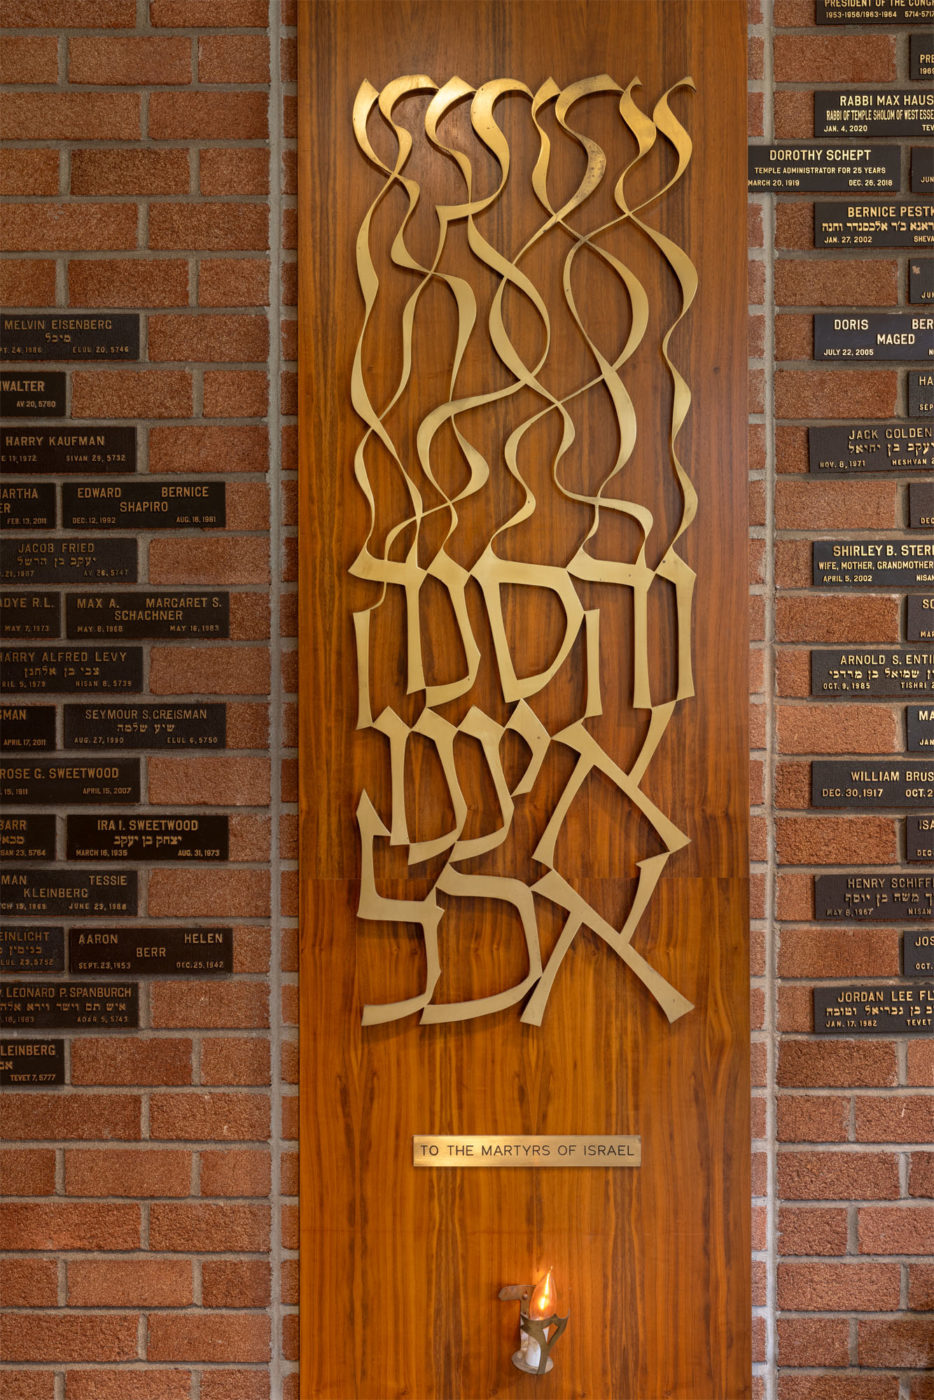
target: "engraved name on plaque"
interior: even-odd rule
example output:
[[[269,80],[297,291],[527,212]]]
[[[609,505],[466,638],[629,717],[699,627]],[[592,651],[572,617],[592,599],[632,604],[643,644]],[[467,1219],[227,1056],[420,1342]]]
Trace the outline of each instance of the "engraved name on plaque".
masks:
[[[65,529],[143,529],[220,528],[226,524],[226,488],[224,483],[173,482],[167,483],[134,480],[120,483],[107,482],[95,485],[66,483],[62,486],[62,524]]]
[[[919,200],[891,200],[853,203],[816,201],[814,233],[816,247],[853,248],[879,247],[894,248],[926,248],[934,246],[934,202]]]
[[[815,649],[811,651],[811,692],[813,696],[863,698],[879,696],[905,698],[915,695],[934,695],[934,653],[901,648],[852,647],[840,649]]]
[[[153,591],[149,592],[88,592],[66,595],[65,624],[68,639],[96,638],[141,639],[229,638],[229,594],[225,592],[198,593]]]
[[[934,468],[934,425],[901,423],[850,423],[836,426],[809,427],[808,434],[810,472],[817,475],[836,475],[861,471],[901,471]]]
[[[176,975],[182,976],[230,973],[233,969],[233,930],[229,927],[189,926],[70,929],[68,937],[69,970],[74,974],[131,972],[141,974]]]
[[[228,859],[229,843],[229,817],[217,814],[185,813],[132,816],[104,815],[69,815],[66,820],[66,854],[68,859],[95,860],[125,860],[189,862],[224,861]]]
[[[908,409],[910,417],[921,419],[934,419],[934,371],[924,370],[910,370],[907,376]]]
[[[813,760],[811,766],[811,802],[813,807],[863,810],[897,807],[901,808],[934,805],[934,760],[859,759],[845,760]]]
[[[934,930],[926,930],[910,929],[903,932],[903,974],[911,977],[928,976],[934,973]]]
[[[914,34],[910,36],[909,61],[909,75],[911,79],[917,81],[934,80],[934,38],[929,34]]]
[[[847,192],[854,191],[881,192],[897,190],[899,185],[900,151],[897,146],[866,145],[858,147],[791,143],[772,143],[764,145],[750,145],[748,149],[748,187],[751,192],[793,192],[798,191]]]
[[[845,313],[816,313],[814,317],[814,353],[817,360],[874,360],[897,361],[928,359],[934,357],[934,315],[899,312],[894,313],[849,312]]]
[[[0,361],[63,360],[124,361],[139,359],[140,317],[138,313],[86,313],[62,312],[39,314],[26,310],[6,310],[0,318]]]
[[[934,749],[934,705],[908,705],[906,709],[907,749],[911,752],[921,752]]]
[[[871,136],[934,136],[934,92],[911,88],[898,89],[882,88],[819,90],[814,92],[814,126],[816,136],[866,137]]]
[[[0,593],[0,636],[5,640],[19,639],[27,641],[45,638],[54,639],[61,636],[61,608],[59,595],[52,593],[33,593],[11,590]]]
[[[813,583],[822,587],[828,586],[881,588],[892,587],[909,587],[934,584],[934,541],[890,541],[872,539],[859,541],[845,540],[816,540],[812,544],[813,567]]]
[[[934,816],[927,814],[922,815],[910,814],[905,819],[905,840],[906,860],[910,862],[934,862]]]
[[[138,901],[138,880],[136,870],[102,870],[96,871],[57,867],[47,869],[0,867],[0,912],[12,917],[60,916],[73,917],[136,914]]]
[[[0,706],[0,751],[40,751],[55,749],[55,706],[27,706],[4,704]]]
[[[123,426],[87,426],[57,429],[23,424],[14,429],[0,429],[0,474],[30,475],[47,473],[92,475],[135,472],[137,461],[136,428]]]
[[[115,692],[134,693],[142,690],[142,650],[137,647],[89,647],[0,647],[0,690],[4,693],[30,692],[35,693]]]
[[[818,25],[857,24],[918,24],[934,22],[934,0],[816,0],[816,21]]]
[[[60,972],[64,970],[65,931],[62,927],[29,924],[21,926],[0,926],[0,971],[10,972],[33,971]]]
[[[70,748],[89,748],[96,747],[138,749],[195,748],[226,748],[226,705],[222,703],[157,702],[149,704],[120,704],[66,705],[64,709],[65,745]]]
[[[13,370],[0,374],[0,416],[8,418],[44,417],[63,417],[66,411],[66,375],[63,371],[41,372],[32,369],[27,371]]]
[[[69,759],[31,761],[21,759],[0,761],[0,797],[4,803],[29,804],[138,803],[140,798],[140,759],[102,759],[95,762],[79,762]]]
[[[7,1028],[70,1029],[105,1027],[139,1027],[138,984],[124,981],[114,982],[50,982],[17,980],[0,983],[0,1025]]]
[[[51,860],[55,858],[55,816],[50,814],[13,815],[0,811],[0,860]]]
[[[813,992],[814,1029],[817,1034],[858,1035],[907,1035],[930,1034],[934,1021],[934,982],[928,985],[914,986],[900,986],[867,984],[815,988]]]
[[[819,920],[843,920],[869,922],[897,922],[905,919],[934,921],[934,876],[917,873],[886,873],[850,872],[846,874],[821,875],[815,876],[814,887],[815,917]]]
[[[0,539],[0,582],[22,584],[96,582],[137,582],[137,545],[135,539],[29,539]]]
[[[59,1085],[64,1083],[64,1042],[60,1040],[46,1040],[19,1039],[0,1041],[0,1087],[26,1087]]]
[[[47,483],[38,484],[24,483],[0,483],[0,530],[19,530],[35,528],[54,528],[56,523],[56,491],[54,485]]]

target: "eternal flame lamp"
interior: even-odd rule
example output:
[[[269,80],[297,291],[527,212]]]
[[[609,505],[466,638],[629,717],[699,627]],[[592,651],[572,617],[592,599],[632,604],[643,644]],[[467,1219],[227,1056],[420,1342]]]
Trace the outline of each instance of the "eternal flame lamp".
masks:
[[[551,1269],[534,1285],[513,1285],[502,1288],[498,1295],[501,1300],[519,1299],[520,1305],[519,1325],[520,1333],[520,1348],[512,1354],[512,1362],[522,1372],[535,1375],[545,1374],[553,1368],[550,1352],[568,1324],[568,1316],[559,1317],[556,1311],[556,1294],[553,1281],[553,1273]]]

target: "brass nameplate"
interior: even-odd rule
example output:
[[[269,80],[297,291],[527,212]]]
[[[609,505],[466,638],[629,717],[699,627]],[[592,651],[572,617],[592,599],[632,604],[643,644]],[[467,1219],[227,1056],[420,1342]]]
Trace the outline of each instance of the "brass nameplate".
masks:
[[[413,1135],[413,1166],[421,1167],[640,1167],[642,1158],[641,1137],[609,1135],[485,1135]]]

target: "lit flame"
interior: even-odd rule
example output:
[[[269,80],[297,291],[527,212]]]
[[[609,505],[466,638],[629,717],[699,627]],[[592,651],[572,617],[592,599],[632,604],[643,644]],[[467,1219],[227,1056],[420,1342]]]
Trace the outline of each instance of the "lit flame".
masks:
[[[553,1282],[553,1271],[549,1269],[544,1278],[539,1280],[533,1291],[529,1307],[529,1317],[537,1319],[543,1319],[552,1315],[556,1309],[556,1295]]]

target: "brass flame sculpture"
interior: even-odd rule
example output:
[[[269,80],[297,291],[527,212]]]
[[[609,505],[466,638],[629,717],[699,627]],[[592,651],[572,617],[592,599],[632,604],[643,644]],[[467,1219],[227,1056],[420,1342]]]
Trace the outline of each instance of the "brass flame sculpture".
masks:
[[[356,263],[365,308],[352,371],[352,404],[365,426],[354,456],[354,475],[369,507],[369,532],[349,571],[379,588],[377,601],[353,614],[358,671],[358,729],[376,731],[388,741],[392,809],[388,826],[364,789],[357,808],[362,860],[359,918],[419,927],[427,959],[423,989],[414,997],[363,1007],[363,1025],[381,1025],[420,1011],[423,1025],[497,1013],[526,999],[521,1021],[539,1026],[557,973],[579,930],[589,928],[629,966],[672,1022],[693,1008],[630,944],[669,857],[690,841],[640,787],[678,702],[692,696],[691,620],[694,574],[676,550],[696,512],[696,492],[676,453],[676,441],[690,407],[690,390],[669,355],[670,338],[692,303],[698,282],[693,264],[682,249],[642,217],[684,176],[693,143],[668,104],[671,93],[694,86],[686,77],[658,99],[650,117],[634,101],[637,78],[622,88],[605,74],[560,87],[550,78],[534,92],[518,80],[498,79],[473,88],[456,76],[439,87],[425,74],[391,80],[380,92],[364,80],[355,99],[353,125],[358,146],[385,179],[359,226]],[[648,507],[607,493],[631,457],[636,440],[636,411],[625,382],[625,369],[650,325],[648,296],[634,272],[602,245],[603,236],[626,221],[652,242],[677,279],[681,307],[659,342],[673,389],[665,456],[680,489],[681,518],[656,567],[648,564],[646,547],[654,521]],[[600,916],[555,866],[555,841],[588,775],[607,777],[650,824],[665,849],[637,862],[638,878],[632,906],[619,930]],[[440,898],[501,900],[515,909],[524,931],[529,971],[515,986],[467,1001],[437,1003],[432,1000],[440,976],[439,927],[446,907]],[[585,610],[574,581],[615,585],[633,590],[634,708],[649,712],[647,732],[635,760],[627,771],[595,740],[586,722],[601,714],[599,609]],[[562,439],[550,467],[557,491],[591,511],[591,525],[567,566],[511,561],[496,553],[497,538],[535,514],[536,498],[520,471],[520,450],[527,431],[547,415],[557,415]],[[531,390],[543,406],[507,437],[503,465],[522,491],[522,505],[489,539],[469,570],[445,549],[458,524],[458,506],[483,489],[495,468],[469,439],[464,416],[522,390]],[[447,397],[418,423],[415,465],[405,460],[386,423],[413,376],[413,328],[420,298],[429,286],[447,288],[457,312],[457,335]],[[403,362],[395,390],[380,408],[368,393],[364,340],[381,288],[371,248],[371,227],[384,199],[402,195],[406,208],[391,246],[390,259],[414,283],[402,316]],[[510,170],[510,144],[493,115],[496,102],[506,94],[527,98],[540,145],[531,183],[545,218],[511,258],[487,240],[477,220],[505,190]],[[540,376],[553,344],[546,301],[521,264],[538,241],[557,228],[571,238],[563,269],[564,299],[596,365],[594,377],[560,398],[546,388]],[[530,792],[553,742],[575,754],[575,766],[533,854],[547,872],[533,883],[463,868],[507,840],[517,799]],[[404,172],[413,146],[413,134],[396,119],[396,105],[413,95],[430,96],[423,127],[430,145],[456,163],[464,180],[464,201],[435,205],[439,234],[433,261],[421,263],[406,245],[405,228],[424,190]],[[497,280],[486,331],[510,381],[486,393],[458,396],[457,376],[477,320],[477,298],[468,280],[441,270],[448,230],[463,220],[470,251]],[[601,146],[569,125],[572,109],[581,99],[597,93],[617,95],[619,117],[638,148],[612,189],[618,216],[585,234],[566,222],[603,181],[608,160]],[[371,622],[392,589],[402,590],[407,632],[404,650],[407,694],[424,692],[424,709],[411,727],[390,706],[373,715],[370,690]],[[500,590],[513,583],[553,593],[564,611],[564,636],[549,666],[520,677],[507,638]],[[560,481],[560,464],[576,435],[569,403],[595,387],[608,394],[618,426],[618,448],[596,493],[576,492]],[[600,352],[579,313],[572,290],[573,264],[583,249],[598,257],[626,288],[631,314],[629,333],[613,358]],[[413,734],[430,742],[438,758],[455,816],[451,830],[432,840],[410,840],[405,809],[407,746]],[[505,726],[473,705],[458,725],[441,715],[441,707],[471,692],[482,657],[469,617],[466,590],[471,578],[479,588],[488,617],[502,697],[512,708]],[[444,590],[460,637],[466,666],[461,677],[428,683],[419,613],[420,593],[429,579]],[[656,578],[673,585],[678,623],[674,694],[654,704],[649,677],[648,595]],[[497,829],[464,839],[468,809],[456,769],[455,741],[461,735],[478,741],[502,812]],[[551,735],[529,703],[555,676],[582,635],[586,662],[586,703],[577,720]],[[375,870],[375,843],[407,846],[410,866],[448,853],[442,870],[425,898],[399,899],[378,893]],[[552,104],[554,120],[583,149],[587,168],[571,197],[554,208],[549,193],[550,141],[541,118]],[[471,160],[440,135],[445,115],[469,98],[471,128],[500,169],[498,185],[485,195],[476,194]],[[408,513],[388,530],[382,550],[376,550],[377,504],[367,460],[372,449],[388,454],[407,495]],[[661,136],[674,149],[677,166],[667,183],[632,208],[626,198],[627,179]],[[595,539],[602,512],[619,512],[637,524],[642,543],[633,562],[598,556],[585,547]],[[526,363],[508,332],[502,305],[508,289],[540,318],[545,346],[534,363]],[[446,424],[453,430],[469,476],[461,491],[448,495],[432,466],[432,444]],[[543,968],[534,896],[551,901],[565,915],[562,933]],[[523,738],[531,755],[521,778],[510,788],[499,750],[507,730]],[[446,510],[448,533],[427,564],[418,559],[424,522]],[[383,161],[369,139],[369,122],[378,112],[397,147],[392,165]],[[444,504],[425,506],[423,491]]]

